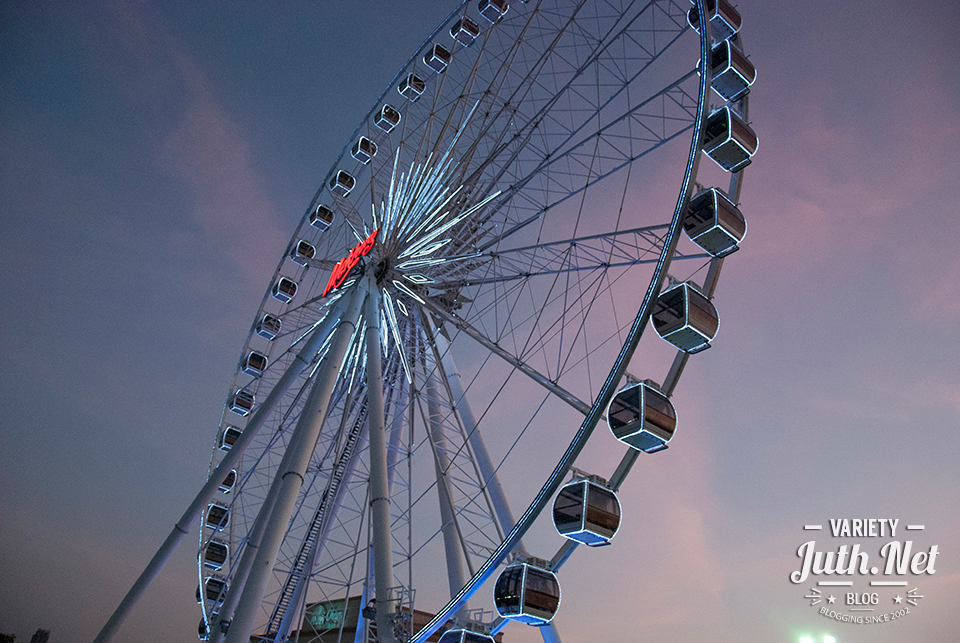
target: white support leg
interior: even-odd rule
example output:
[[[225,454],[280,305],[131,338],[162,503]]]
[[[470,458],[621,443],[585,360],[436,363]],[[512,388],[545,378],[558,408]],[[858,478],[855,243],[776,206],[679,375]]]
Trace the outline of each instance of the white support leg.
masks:
[[[393,578],[391,555],[390,496],[387,471],[387,459],[380,337],[379,290],[372,276],[367,278],[368,288],[365,319],[366,355],[366,369],[368,404],[371,507],[371,516],[373,527],[375,593],[377,601],[376,618],[378,639],[382,643],[394,643],[390,613],[389,592]]]
[[[544,643],[562,643],[560,637],[559,633],[553,621],[549,623],[539,627],[540,632],[543,639]]]
[[[97,636],[93,643],[109,643],[131,610],[155,578],[199,516],[219,489],[220,484],[229,472],[234,468],[246,449],[296,378],[311,364],[315,355],[339,319],[343,304],[342,298],[328,314],[323,323],[311,332],[297,356],[250,419],[234,445],[224,456],[161,546]]]
[[[508,533],[513,529],[515,522],[503,489],[499,481],[475,419],[464,392],[459,372],[455,363],[449,343],[439,330],[431,329],[452,396],[455,407],[466,433],[478,467],[503,533]],[[521,543],[520,549],[524,550]]]
[[[451,598],[455,595],[465,583],[460,551],[463,547],[456,522],[456,516],[450,481],[446,474],[450,466],[450,462],[447,451],[447,442],[442,427],[442,415],[437,401],[438,389],[434,374],[428,374],[426,385],[428,401],[428,420],[434,457],[445,553]]]
[[[279,490],[260,547],[256,553],[249,576],[238,601],[236,611],[226,636],[226,643],[249,643],[256,616],[286,530],[313,451],[320,433],[339,374],[339,369],[354,333],[365,293],[361,287],[352,292],[349,309],[335,331],[325,362],[315,375],[316,380],[309,394],[299,420],[278,469]]]

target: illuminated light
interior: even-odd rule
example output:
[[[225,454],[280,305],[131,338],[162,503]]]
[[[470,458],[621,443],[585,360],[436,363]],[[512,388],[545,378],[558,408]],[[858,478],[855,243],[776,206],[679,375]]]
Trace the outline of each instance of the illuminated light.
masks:
[[[374,230],[366,239],[362,241],[345,257],[336,264],[331,274],[328,282],[322,296],[326,296],[330,291],[335,290],[343,286],[346,279],[350,272],[356,265],[362,256],[368,255],[374,245],[379,228]]]
[[[475,258],[481,256],[480,252],[470,253],[470,254],[448,257],[430,259],[412,260],[405,262],[396,267],[400,270],[422,267],[439,265],[467,259]]]
[[[402,301],[398,300],[397,299],[396,304],[397,306],[403,315],[408,316],[409,316],[406,306],[404,305]]]
[[[823,643],[836,643],[836,639],[833,637],[828,635],[824,635]]]
[[[434,279],[418,273],[412,274],[404,274],[404,278],[416,284],[436,283]]]
[[[416,257],[422,257],[427,256],[433,253],[445,245],[449,243],[453,239],[446,239],[429,245],[425,248],[417,252],[412,256]]]
[[[396,343],[398,351],[405,373],[408,383],[412,383],[412,375],[410,371],[407,358],[400,337],[399,328],[393,308],[393,299],[385,288],[382,292],[384,300],[385,308],[390,329]],[[397,305],[399,306],[405,315],[407,315],[406,309],[400,301],[396,300]]]
[[[291,348],[295,346],[300,342],[316,328],[328,317],[325,315],[312,325],[291,344]]]
[[[416,243],[412,245],[403,253],[399,256],[404,257],[415,253],[428,243],[454,226],[484,206],[493,199],[499,196],[501,192],[497,191],[473,206],[442,226],[425,236]]]
[[[425,301],[402,283],[398,281],[394,280],[393,283],[401,292],[403,292],[417,301],[425,304]]]
[[[813,639],[810,637],[801,637],[800,639],[800,643],[813,643]]]

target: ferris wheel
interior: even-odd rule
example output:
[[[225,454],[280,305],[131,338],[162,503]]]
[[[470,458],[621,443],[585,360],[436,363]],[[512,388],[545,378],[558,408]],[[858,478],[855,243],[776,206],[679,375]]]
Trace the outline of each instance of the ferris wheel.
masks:
[[[463,2],[422,44],[365,114],[298,225],[258,310],[241,353],[214,444],[209,480],[191,510],[200,515],[197,592],[202,641],[427,641],[487,641],[512,620],[538,626],[546,641],[560,640],[552,620],[559,608],[563,565],[579,546],[609,545],[632,501],[615,494],[639,455],[667,449],[679,422],[670,398],[690,355],[709,348],[720,323],[712,300],[724,257],[736,250],[747,229],[737,205],[743,173],[758,145],[748,122],[748,93],[757,73],[742,51],[739,14],[727,1],[533,0]],[[631,361],[649,320],[672,349],[660,372],[649,362]],[[699,164],[703,152],[728,174],[726,187],[701,183]]]

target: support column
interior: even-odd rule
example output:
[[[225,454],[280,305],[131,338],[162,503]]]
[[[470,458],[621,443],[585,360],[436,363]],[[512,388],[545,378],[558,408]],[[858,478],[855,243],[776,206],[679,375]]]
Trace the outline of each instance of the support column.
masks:
[[[226,637],[226,643],[249,643],[254,621],[286,530],[312,454],[321,430],[343,359],[355,330],[365,292],[358,287],[351,296],[349,308],[335,331],[325,362],[315,375],[316,381],[308,396],[296,427],[279,466],[275,484],[279,484],[276,500],[265,529],[263,539],[252,564],[249,576],[238,601],[236,612]]]
[[[471,409],[469,405],[461,382],[461,378],[447,340],[438,329],[431,328],[455,407],[467,436],[479,470],[500,524],[503,534],[509,533],[513,529],[515,522],[503,489],[500,483]],[[522,552],[522,542],[520,546]]]
[[[543,639],[544,643],[562,643],[560,637],[559,633],[553,621],[539,627],[540,632]]]
[[[231,450],[227,452],[168,536],[97,636],[93,643],[109,643],[131,610],[158,574],[196,520],[218,490],[221,482],[236,465],[246,448],[251,442],[295,379],[309,366],[320,347],[333,328],[342,313],[342,298],[328,314],[320,328],[313,330],[305,340],[304,346],[251,418]]]
[[[437,402],[438,388],[433,374],[428,374],[426,382],[428,401],[428,417],[432,448],[434,456],[439,502],[446,561],[451,598],[455,595],[466,582],[460,555],[462,546],[456,522],[456,517],[452,494],[451,484],[446,474],[450,466],[450,462],[447,451],[447,441],[443,433],[441,412]],[[467,608],[466,603],[459,613],[464,612]]]
[[[393,578],[391,555],[390,498],[387,470],[387,459],[380,337],[379,291],[374,278],[371,274],[366,279],[368,290],[365,315],[366,373],[368,402],[371,512],[373,530],[375,591],[376,595],[376,618],[378,639],[382,643],[391,643],[395,642],[390,615],[389,591]]]

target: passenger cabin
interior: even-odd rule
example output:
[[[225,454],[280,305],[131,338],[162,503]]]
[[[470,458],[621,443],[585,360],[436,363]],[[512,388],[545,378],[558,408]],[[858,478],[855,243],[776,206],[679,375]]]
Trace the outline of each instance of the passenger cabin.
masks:
[[[237,478],[237,473],[235,469],[231,469],[224,478],[219,487],[219,491],[226,494],[230,492],[234,486],[236,482]]]
[[[757,152],[758,142],[756,134],[736,112],[726,106],[711,114],[707,120],[704,137],[703,149],[710,158],[727,171],[736,172],[740,171],[752,162],[752,156]]]
[[[621,507],[615,493],[609,489],[586,479],[581,479],[569,483],[560,489],[553,504],[553,520],[558,533],[565,537],[589,546],[600,546],[608,544],[619,528],[621,517]]]
[[[235,392],[231,397],[228,404],[229,410],[234,413],[241,416],[247,416],[255,405],[255,396],[247,391],[240,389]]]
[[[439,44],[436,44],[424,55],[423,60],[426,65],[438,73],[442,73],[452,60],[452,53]]]
[[[225,580],[215,576],[205,578],[204,587],[203,598],[207,601],[213,602],[218,605],[222,603],[226,592],[227,585]],[[196,593],[196,599],[199,604],[201,601],[201,594],[199,584]]]
[[[693,354],[709,348],[709,342],[713,340],[717,333],[719,324],[718,314],[712,303],[692,284],[685,282],[676,285],[661,293],[655,306],[652,316],[655,329],[661,337],[681,350]]]
[[[742,21],[740,14],[728,0],[706,0],[706,16],[710,23],[711,39],[717,42],[725,40],[729,38],[739,31]],[[696,5],[687,12],[687,23],[699,34],[699,16]]]
[[[308,242],[300,239],[291,251],[290,256],[291,261],[303,266],[307,266],[309,262],[315,255],[316,250],[314,246]]]
[[[412,102],[416,101],[424,92],[426,88],[425,81],[413,73],[409,73],[403,80],[398,87],[398,92],[403,96]]]
[[[615,395],[608,408],[607,419],[611,430],[617,439],[635,449],[649,453],[653,453],[666,449],[675,432],[677,421],[675,409],[667,397],[650,383],[642,382],[629,385]]]
[[[464,46],[470,46],[479,35],[480,29],[478,24],[467,17],[463,17],[452,25],[450,32],[451,37]]]
[[[289,303],[295,296],[297,292],[298,286],[296,282],[286,277],[281,276],[274,285],[272,291],[272,296],[276,299],[284,303]]]
[[[394,129],[401,121],[401,113],[389,105],[383,105],[374,118],[374,124],[383,131],[388,133]]]
[[[721,257],[728,255],[737,250],[746,233],[746,223],[741,211],[717,188],[711,188],[699,194],[691,201],[685,213],[683,221],[684,230],[690,239],[712,256]]]
[[[361,136],[352,148],[351,153],[354,159],[364,164],[368,164],[377,153],[377,145],[367,137]]]
[[[209,631],[206,623],[204,619],[200,619],[198,627],[198,639],[201,641],[209,641]]]
[[[339,196],[346,197],[354,187],[356,182],[354,177],[348,173],[342,170],[336,172],[331,178],[328,185],[330,191]]]
[[[756,70],[754,66],[741,51],[728,40],[713,45],[711,59],[711,86],[721,97],[728,101],[737,100],[747,93],[750,87],[756,81]]]
[[[282,320],[275,316],[269,314],[265,314],[256,327],[256,333],[260,336],[271,341],[275,339],[279,334],[282,328]]]
[[[480,14],[490,22],[495,23],[501,19],[508,11],[508,4],[507,0],[480,0],[478,7]]]
[[[235,426],[231,425],[227,425],[221,434],[218,443],[218,448],[223,451],[229,451],[233,446],[242,433],[242,430]]]
[[[560,587],[556,577],[551,571],[525,562],[511,564],[502,571],[495,584],[494,595],[496,610],[501,617],[532,625],[542,625],[551,621],[558,610],[560,602]]]
[[[321,204],[310,214],[310,225],[322,231],[326,230],[332,224],[334,217],[334,213],[332,209],[325,205]]]
[[[204,549],[203,562],[204,567],[211,569],[215,571],[221,569],[227,560],[229,552],[228,546],[224,543],[213,540],[208,542]]]
[[[494,643],[495,639],[489,635],[464,629],[450,629],[443,633],[439,638],[438,643]]]
[[[214,502],[209,504],[205,522],[206,527],[219,531],[225,528],[229,522],[229,508],[219,503]]]
[[[261,376],[266,369],[268,364],[268,360],[266,356],[256,351],[250,351],[244,361],[242,370],[245,373],[252,376],[257,377]]]

